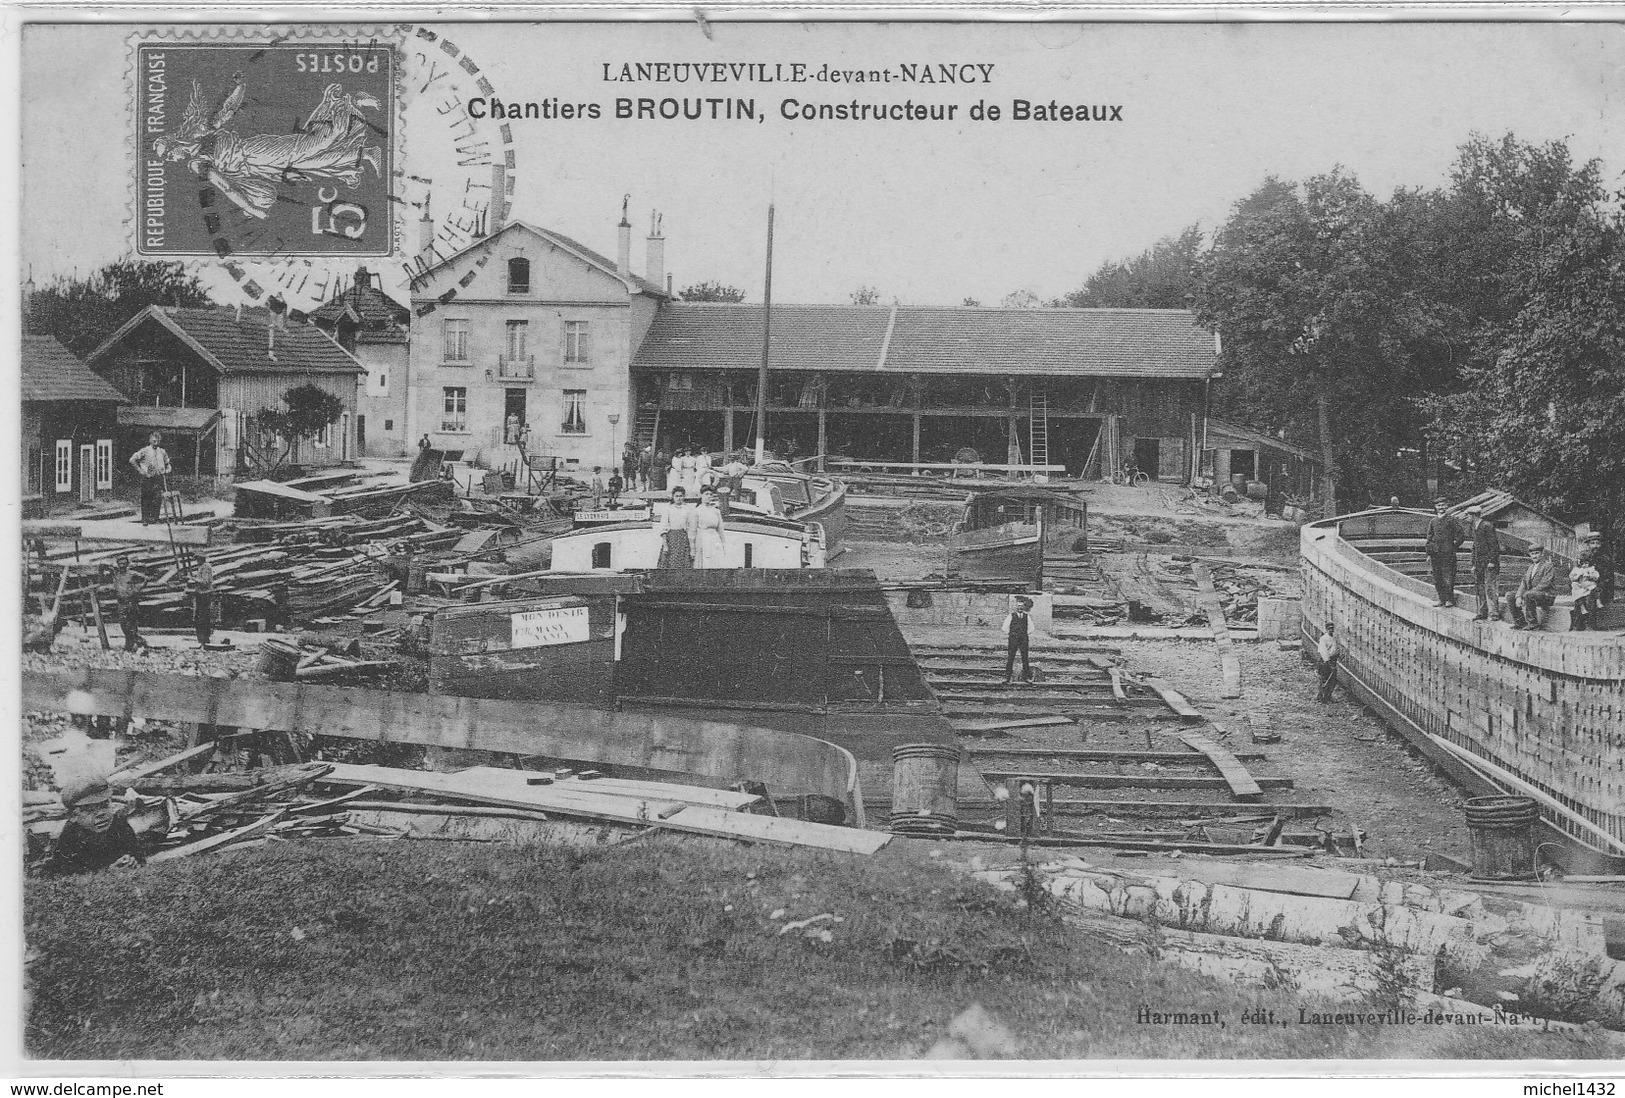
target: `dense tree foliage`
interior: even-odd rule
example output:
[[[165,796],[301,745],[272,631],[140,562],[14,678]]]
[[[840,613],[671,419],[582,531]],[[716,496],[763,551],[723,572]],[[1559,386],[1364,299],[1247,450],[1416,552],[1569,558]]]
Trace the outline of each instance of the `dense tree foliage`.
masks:
[[[1395,495],[1420,503],[1431,478],[1455,496],[1496,484],[1570,521],[1592,521],[1625,535],[1625,228],[1617,196],[1606,195],[1597,163],[1574,165],[1563,142],[1531,146],[1510,136],[1495,142],[1476,136],[1461,148],[1448,185],[1432,191],[1400,190],[1383,202],[1340,169],[1296,183],[1271,178],[1236,205],[1206,252],[1198,255],[1191,308],[1222,336],[1221,381],[1214,386],[1215,412],[1320,451],[1331,474],[1321,490],[1329,509],[1348,510]]]
[[[345,409],[344,402],[337,396],[311,383],[286,389],[282,395],[283,407],[260,410],[256,418],[259,431],[278,437],[285,447],[275,464],[279,466],[290,454],[295,441],[313,437],[325,428],[336,422]]]
[[[31,332],[53,336],[82,358],[148,305],[205,307],[213,304],[204,286],[178,262],[142,261],[126,258],[107,265],[86,278],[59,278],[34,292],[29,322]]]
[[[882,296],[879,290],[873,286],[863,285],[849,295],[852,305],[870,305],[879,304]]]
[[[712,280],[691,285],[680,292],[681,300],[690,302],[742,303],[745,299],[745,291],[731,285],[725,285]]]
[[[1083,286],[1050,303],[1058,307],[1095,308],[1184,308],[1189,306],[1195,290],[1197,263],[1205,237],[1198,226],[1192,225],[1176,237],[1164,237],[1138,257],[1105,263],[1090,275]]]

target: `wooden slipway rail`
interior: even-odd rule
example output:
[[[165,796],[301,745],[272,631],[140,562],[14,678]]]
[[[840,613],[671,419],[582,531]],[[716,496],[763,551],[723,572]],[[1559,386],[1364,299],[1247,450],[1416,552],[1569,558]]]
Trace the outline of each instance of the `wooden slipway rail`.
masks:
[[[634,768],[653,777],[763,782],[774,795],[822,794],[843,802],[858,828],[866,824],[855,759],[846,749],[813,737],[721,722],[672,717],[646,712],[621,713],[557,702],[538,703],[141,672],[92,669],[57,673],[25,671],[22,676],[22,709],[162,720],[529,755]]]

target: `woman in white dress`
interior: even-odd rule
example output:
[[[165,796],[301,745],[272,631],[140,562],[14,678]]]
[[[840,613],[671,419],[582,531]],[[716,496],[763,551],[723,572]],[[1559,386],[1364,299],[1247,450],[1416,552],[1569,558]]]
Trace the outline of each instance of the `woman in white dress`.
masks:
[[[685,447],[680,449],[673,463],[673,471],[676,484],[680,485],[691,497],[697,495],[694,479],[694,460],[688,449]]]
[[[703,494],[707,489],[716,489],[718,482],[718,475],[712,464],[710,455],[702,451],[696,455],[696,489]]]
[[[716,492],[708,489],[702,495],[700,506],[694,510],[692,522],[692,539],[693,563],[695,568],[727,568],[724,524]]]

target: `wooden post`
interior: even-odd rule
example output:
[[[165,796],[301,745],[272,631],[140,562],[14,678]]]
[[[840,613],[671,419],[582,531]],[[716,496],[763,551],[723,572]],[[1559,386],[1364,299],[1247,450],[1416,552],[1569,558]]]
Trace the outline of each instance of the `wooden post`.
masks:
[[[724,414],[724,437],[723,448],[731,455],[735,448],[735,424],[734,411],[730,403]]]
[[[921,433],[921,414],[917,407],[912,414],[912,454],[911,461],[918,466],[921,459],[920,445]],[[919,469],[914,469],[914,474],[918,475]]]
[[[825,469],[827,445],[827,414],[821,403],[817,413],[817,470],[822,473]]]

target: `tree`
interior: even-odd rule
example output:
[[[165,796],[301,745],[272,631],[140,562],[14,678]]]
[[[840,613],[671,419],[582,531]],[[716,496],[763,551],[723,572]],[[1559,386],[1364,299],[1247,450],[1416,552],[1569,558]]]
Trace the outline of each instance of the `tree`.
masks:
[[[961,304],[964,307],[981,307],[981,302],[973,297],[968,296],[963,298]]]
[[[1290,437],[1316,439],[1323,463],[1321,496],[1328,513],[1337,513],[1340,486],[1357,499],[1386,484],[1394,456],[1415,433],[1420,418],[1407,399],[1419,391],[1413,348],[1429,329],[1434,314],[1403,277],[1416,266],[1400,215],[1410,208],[1380,204],[1339,168],[1298,185],[1270,177],[1254,194],[1238,203],[1199,264],[1193,304],[1201,321],[1220,332],[1225,380],[1218,400],[1221,410],[1267,432],[1284,428]]]
[[[287,458],[297,440],[313,437],[328,426],[336,422],[345,409],[343,401],[337,396],[310,383],[285,390],[282,395],[283,407],[279,409],[266,409],[259,412],[256,418],[257,425],[262,434],[275,435],[283,441],[284,449],[271,468],[279,467]]]
[[[688,302],[742,303],[745,299],[745,291],[730,285],[726,285],[713,281],[706,281],[689,286],[680,292],[681,300]]]
[[[1042,301],[1032,290],[1020,289],[1007,294],[1001,301],[1001,307],[1006,308],[1030,309],[1040,307]]]
[[[1084,286],[1050,303],[1058,307],[1099,308],[1149,308],[1168,309],[1188,307],[1196,287],[1196,269],[1205,236],[1199,227],[1193,224],[1176,237],[1165,237],[1137,257],[1102,264],[1086,281]]]
[[[864,285],[851,293],[850,297],[852,305],[872,305],[879,304],[882,294],[874,286]]]
[[[139,260],[127,257],[103,267],[87,278],[58,278],[34,293],[29,312],[30,331],[55,337],[77,355],[85,356],[136,314],[150,305],[205,307],[214,305],[202,283],[180,263]]]
[[[1475,267],[1442,270],[1440,294],[1449,294],[1464,327],[1458,385],[1416,402],[1433,417],[1429,429],[1472,470],[1474,482],[1496,484],[1565,519],[1592,522],[1625,539],[1625,225],[1618,204],[1625,195],[1606,195],[1597,161],[1575,166],[1563,142],[1529,146],[1509,136],[1494,144],[1479,137],[1465,145],[1457,162],[1445,211],[1456,247]]]

